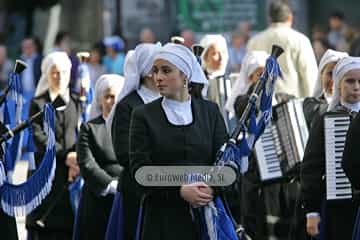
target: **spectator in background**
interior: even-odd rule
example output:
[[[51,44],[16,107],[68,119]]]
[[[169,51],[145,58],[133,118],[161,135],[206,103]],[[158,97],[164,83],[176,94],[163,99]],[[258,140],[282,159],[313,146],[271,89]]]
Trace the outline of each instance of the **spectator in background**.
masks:
[[[79,60],[76,55],[72,53],[71,44],[71,38],[68,32],[63,31],[59,31],[56,36],[53,51],[63,51],[67,53],[70,59],[72,65],[71,70],[70,83],[70,87],[71,89],[75,89],[77,78],[77,73],[79,62]]]
[[[291,28],[293,20],[292,10],[287,2],[279,0],[275,0],[270,3],[269,9],[269,13],[271,21],[271,25],[265,30],[257,34],[248,41],[247,48],[248,51],[260,50],[265,51],[270,54],[273,44],[277,44],[284,49],[284,54],[281,55],[278,60],[282,70],[283,78],[276,82],[275,93],[285,93],[299,97],[303,97],[310,96],[313,90],[316,80],[318,70],[315,55],[309,39],[304,35]]]
[[[319,63],[321,59],[325,52],[329,49],[334,49],[333,46],[330,45],[326,39],[317,39],[319,40],[314,40],[312,43],[312,45],[317,62],[318,63]]]
[[[319,25],[315,25],[312,30],[311,38],[312,42],[312,46],[314,51],[317,62],[318,64],[320,61],[320,60],[327,49],[335,49],[335,47],[330,44],[327,39],[327,33],[325,29],[321,26]]]
[[[231,44],[229,48],[229,56],[228,71],[231,72],[239,72],[240,70],[242,61],[246,53],[246,38],[247,38],[244,33],[239,30],[235,30],[232,34],[231,39]]]
[[[346,24],[345,20],[345,16],[343,12],[341,11],[335,11],[330,15],[329,20],[329,26],[330,30],[327,37],[330,44],[334,46],[335,46],[336,50],[341,51],[345,51],[346,53],[349,49],[349,43],[351,39],[353,34],[351,28]]]
[[[5,45],[0,45],[0,89],[3,90],[7,85],[8,81],[8,77],[9,73],[13,70],[13,62],[9,59],[8,58],[7,53],[7,49]]]
[[[185,29],[181,31],[180,36],[184,39],[184,43],[183,45],[184,45],[189,48],[191,49],[191,46],[196,43],[195,37],[193,31],[189,29]]]
[[[140,33],[139,37],[140,43],[155,43],[156,39],[154,32],[150,28],[146,27],[147,28],[143,28]]]
[[[90,59],[88,65],[90,75],[91,85],[94,86],[95,86],[96,80],[102,75],[106,73],[106,70],[102,63],[102,59],[104,54],[103,47],[104,46],[100,43],[95,43],[90,52]]]
[[[118,36],[112,36],[108,37],[105,37],[105,38],[103,42],[105,46],[106,50],[106,54],[103,58],[103,63],[106,69],[107,73],[111,73],[116,74],[123,75],[123,68],[125,57],[124,51],[125,45],[123,39]]]
[[[34,92],[41,75],[41,67],[42,55],[38,53],[38,48],[33,38],[29,37],[25,38],[22,42],[21,53],[21,58],[28,66],[21,74],[23,86],[24,90],[30,94],[33,95]]]

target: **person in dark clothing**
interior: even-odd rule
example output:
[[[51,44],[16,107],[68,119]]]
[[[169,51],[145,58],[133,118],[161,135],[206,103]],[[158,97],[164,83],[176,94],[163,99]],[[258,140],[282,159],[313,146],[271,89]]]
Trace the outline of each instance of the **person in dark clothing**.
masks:
[[[18,240],[17,229],[16,225],[16,221],[14,217],[11,217],[4,213],[1,207],[0,208],[0,222],[2,238],[9,240]]]
[[[134,51],[130,51],[126,57],[124,65],[125,81],[124,86],[117,99],[118,102],[113,109],[107,122],[108,128],[111,129],[112,142],[117,160],[124,169],[120,182],[118,186],[118,191],[122,193],[124,209],[124,239],[131,240],[135,238],[136,227],[140,198],[135,191],[136,182],[130,175],[129,164],[129,133],[131,114],[136,107],[150,102],[160,97],[152,76],[151,71],[154,54],[160,46],[156,44],[147,44],[139,44]]]
[[[356,213],[356,202],[349,200],[337,200],[334,202],[325,201],[326,197],[325,168],[326,159],[325,158],[325,144],[324,113],[315,119],[311,128],[309,139],[306,147],[301,168],[301,187],[304,207],[306,214],[306,224],[308,235],[315,236],[320,233],[319,226],[320,221],[324,221],[326,227],[320,231],[324,234],[326,239],[351,239],[352,231]],[[346,57],[338,61],[333,71],[334,87],[334,95],[329,106],[329,112],[355,114],[360,110],[360,58]],[[322,206],[325,210],[325,219],[321,219],[320,213]]]
[[[328,103],[331,99],[333,92],[333,86],[332,73],[335,66],[338,61],[344,57],[348,56],[348,53],[336,51],[329,49],[325,53],[321,59],[319,64],[319,68],[318,77],[315,87],[313,97],[309,97],[305,98],[303,104],[303,108],[305,119],[307,123],[308,128],[310,128],[312,120],[316,118],[320,115],[326,112],[328,107]]]
[[[156,84],[163,97],[148,104],[138,107],[133,112],[130,127],[130,169],[133,177],[139,168],[146,165],[167,165],[171,166],[184,165],[213,165],[216,158],[217,151],[227,138],[225,125],[220,112],[216,104],[197,98],[190,97],[188,90],[188,83],[192,81],[207,81],[201,68],[193,54],[186,47],[176,44],[169,43],[162,48],[155,57],[153,73]],[[145,198],[144,203],[144,213],[141,236],[143,240],[152,239],[164,240],[169,239],[201,239],[198,222],[192,219],[191,206],[205,206],[214,198],[214,190],[203,182],[198,182],[175,187],[151,187],[139,186],[139,190]]]
[[[79,169],[76,163],[76,156],[75,147],[77,136],[77,130],[80,113],[80,107],[79,96],[70,92],[69,87],[71,63],[67,55],[62,52],[55,52],[48,55],[42,62],[42,75],[35,93],[35,97],[32,101],[30,107],[30,116],[42,110],[45,104],[52,102],[57,98],[61,99],[65,106],[58,108],[55,114],[56,159],[56,165],[55,176],[50,194],[43,201],[40,206],[27,216],[26,221],[26,226],[28,230],[28,235],[31,240],[52,239],[71,239],[73,226],[74,217],[70,203],[68,188],[68,183],[74,180],[79,173]],[[47,137],[44,131],[43,119],[35,120],[32,125],[37,152],[35,156],[36,164],[38,167],[45,151],[47,141]]]
[[[107,119],[115,100],[123,85],[124,79],[118,75],[112,74],[102,75],[98,80],[95,86],[95,90],[94,101],[90,108],[90,116],[91,120],[81,125],[77,147],[78,159],[81,175],[84,179],[84,186],[82,190],[81,202],[79,211],[78,222],[78,239],[93,239],[104,240],[105,233],[113,201],[113,195],[117,190],[118,180],[121,175],[123,169],[117,160],[114,152],[109,134],[106,128],[105,120]]]

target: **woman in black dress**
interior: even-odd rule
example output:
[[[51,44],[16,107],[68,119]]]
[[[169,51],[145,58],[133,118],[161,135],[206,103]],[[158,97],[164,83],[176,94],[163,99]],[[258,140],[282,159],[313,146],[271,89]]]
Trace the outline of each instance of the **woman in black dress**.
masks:
[[[130,128],[130,169],[133,177],[140,167],[147,165],[168,165],[172,166],[181,165],[213,165],[216,157],[216,153],[227,137],[224,121],[216,104],[197,98],[193,98],[189,95],[188,86],[189,82],[196,81],[205,84],[207,81],[201,68],[193,54],[185,47],[181,45],[169,43],[162,48],[156,55],[153,67],[153,73],[156,85],[163,97],[148,104],[138,107],[133,111]],[[144,215],[142,227],[141,239],[156,239],[160,240],[171,239],[200,239],[199,231],[197,222],[193,220],[190,209],[192,205],[205,205],[214,198],[214,190],[203,182],[199,182],[175,187],[138,187],[145,198],[144,205]]]
[[[318,78],[315,87],[313,97],[308,97],[304,99],[303,106],[304,114],[307,124],[310,129],[312,120],[318,116],[326,112],[329,103],[333,94],[333,88],[334,86],[332,77],[332,73],[335,66],[338,61],[348,55],[347,53],[343,52],[336,51],[329,49],[324,53],[321,59],[319,65],[318,74]]]
[[[136,227],[138,211],[140,199],[135,190],[135,180],[130,177],[129,162],[129,131],[131,114],[136,107],[150,102],[160,97],[151,73],[154,54],[161,46],[157,44],[140,44],[133,50],[127,54],[124,65],[124,71],[125,83],[117,99],[117,103],[110,114],[107,123],[111,129],[112,142],[117,160],[124,169],[121,179],[119,179],[118,191],[122,193],[124,209],[124,239],[131,240],[135,238]]]
[[[306,214],[306,227],[309,235],[314,236],[319,235],[319,225],[320,221],[325,221],[325,235],[326,239],[351,239],[352,232],[357,208],[356,203],[351,200],[336,200],[336,202],[328,202],[324,203],[326,193],[325,186],[325,154],[324,123],[324,114],[314,119],[312,125],[301,168],[301,184],[303,200]],[[334,86],[334,94],[328,110],[329,112],[355,114],[360,110],[360,83],[358,79],[360,78],[360,58],[346,57],[337,62],[333,72]],[[325,204],[325,219],[320,219],[320,214],[323,204]]]
[[[33,211],[26,219],[26,226],[28,230],[28,235],[31,240],[39,240],[60,239],[62,240],[71,239],[72,235],[74,217],[70,203],[68,188],[68,183],[74,180],[79,173],[79,169],[76,160],[75,146],[77,137],[77,132],[80,113],[80,104],[78,95],[70,92],[69,87],[71,63],[66,53],[62,52],[54,52],[45,57],[41,65],[42,74],[30,107],[30,116],[42,110],[45,103],[53,102],[56,98],[63,102],[65,106],[57,109],[55,116],[56,157],[56,164],[55,177],[51,191],[38,208]],[[32,125],[37,152],[35,155],[36,165],[39,166],[46,148],[47,138],[43,126],[43,119],[35,120]]]
[[[108,131],[107,131],[105,122],[115,102],[116,97],[121,90],[124,80],[121,76],[113,74],[107,74],[100,77],[96,82],[94,100],[90,108],[90,112],[91,120],[81,125],[77,147],[78,159],[81,175],[84,179],[84,186],[82,190],[82,197],[79,211],[78,234],[78,239],[94,239],[103,240],[104,238],[110,212],[113,200],[113,194],[117,192],[118,179],[122,172],[122,168],[116,158]]]

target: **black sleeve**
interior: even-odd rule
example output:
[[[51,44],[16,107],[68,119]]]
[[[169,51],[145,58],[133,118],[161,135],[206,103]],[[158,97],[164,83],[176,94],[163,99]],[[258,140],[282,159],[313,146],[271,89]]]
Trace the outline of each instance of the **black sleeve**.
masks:
[[[33,137],[34,135],[34,142],[36,146],[37,150],[37,154],[42,154],[45,152],[48,138],[44,130],[43,129],[43,116],[36,118],[32,123]],[[59,143],[57,139],[55,144],[56,148],[56,156],[58,161],[64,159],[66,153],[62,145]],[[33,115],[43,110],[38,103],[38,102],[33,100],[30,105],[30,109],[29,113],[31,117]],[[38,161],[42,158],[36,158],[36,164],[37,166],[41,163]]]
[[[304,203],[305,210],[308,214],[308,212],[320,212],[321,206],[321,202],[325,191],[324,187],[323,176],[325,172],[325,159],[324,130],[323,115],[317,117],[313,122],[308,141],[306,146],[302,164],[301,165],[301,171],[300,175],[301,181],[301,191]]]
[[[360,139],[360,115],[358,114],[356,118],[352,121],[347,134],[344,152],[343,153],[342,166],[346,174],[353,186],[358,189],[360,188],[360,176],[359,172],[360,168],[360,149],[359,145]]]
[[[111,128],[111,133],[113,146],[116,157],[122,167],[123,166],[126,170],[129,165],[129,154],[128,156],[129,148],[129,133],[131,113],[131,109],[129,105],[119,102],[116,106],[113,121]]]
[[[80,169],[82,176],[88,184],[89,188],[97,195],[100,195],[101,192],[105,190],[107,186],[113,179],[108,173],[99,166],[94,157],[93,151],[94,147],[91,146],[94,144],[93,135],[90,130],[90,128],[87,123],[81,125],[77,147],[77,159]]]

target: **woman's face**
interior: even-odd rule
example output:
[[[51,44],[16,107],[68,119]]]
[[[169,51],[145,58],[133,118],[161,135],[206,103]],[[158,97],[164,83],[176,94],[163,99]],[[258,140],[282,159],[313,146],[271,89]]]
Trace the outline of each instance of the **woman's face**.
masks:
[[[332,77],[333,70],[336,64],[336,62],[333,62],[326,64],[321,73],[321,75],[322,89],[327,93],[331,95],[333,94],[333,91],[334,85]]]
[[[263,67],[259,67],[249,76],[249,80],[251,84],[257,83],[255,82],[259,79],[265,68]]]
[[[204,59],[208,68],[212,69],[213,70],[218,70],[221,68],[222,64],[222,59],[221,52],[219,48],[216,44],[212,44],[208,49],[205,54]]]
[[[158,59],[154,62],[153,69],[153,75],[155,82],[156,86],[162,96],[171,97],[183,92],[184,90],[188,91],[187,85],[186,78],[184,74],[174,65],[167,61],[162,59]]]
[[[53,65],[50,70],[48,76],[48,78],[49,88],[54,91],[58,91],[60,89],[61,77],[61,73],[59,69],[56,65]]]
[[[117,94],[116,90],[112,88],[108,88],[104,93],[101,99],[101,107],[103,115],[107,117],[111,110],[115,102],[115,99]]]
[[[341,80],[340,85],[340,96],[342,101],[353,104],[354,103],[356,103],[360,101],[360,69],[355,69],[348,72],[347,72]]]

